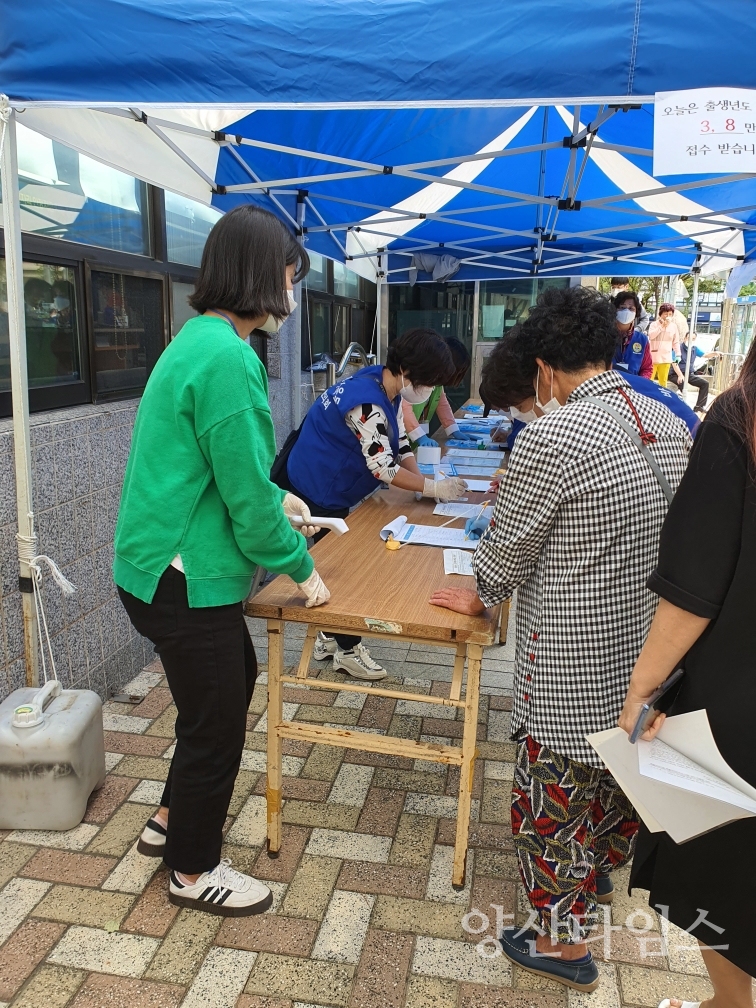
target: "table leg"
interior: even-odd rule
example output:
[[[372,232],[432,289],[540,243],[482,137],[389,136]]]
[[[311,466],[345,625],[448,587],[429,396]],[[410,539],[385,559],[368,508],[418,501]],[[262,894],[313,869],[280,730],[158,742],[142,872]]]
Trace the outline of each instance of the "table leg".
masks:
[[[482,646],[470,643],[467,647],[467,676],[465,716],[462,744],[462,764],[460,768],[460,781],[452,883],[455,888],[463,888],[465,883],[468,840],[472,790],[475,765],[476,743]]]
[[[504,644],[507,640],[508,625],[510,612],[510,601],[508,600],[501,604],[499,631],[499,644]]]
[[[466,652],[466,645],[460,642],[457,646],[450,690],[450,700],[460,700]]]
[[[268,852],[270,856],[277,856],[281,843],[281,833],[282,739],[278,730],[283,718],[282,691],[281,678],[283,674],[284,628],[284,620],[268,620],[268,697],[267,748],[267,824]]]
[[[298,679],[307,679],[310,661],[313,653],[318,634],[317,626],[313,625],[308,628],[296,675]]]

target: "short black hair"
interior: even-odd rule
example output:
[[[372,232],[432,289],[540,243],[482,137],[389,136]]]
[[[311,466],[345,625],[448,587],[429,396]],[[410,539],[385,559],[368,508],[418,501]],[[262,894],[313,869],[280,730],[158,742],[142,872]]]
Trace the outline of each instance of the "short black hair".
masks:
[[[523,363],[515,350],[515,343],[517,336],[517,326],[498,341],[483,365],[480,395],[485,403],[499,409],[507,409],[513,405],[517,405],[535,394],[533,377],[534,370],[530,369],[525,373],[522,369]]]
[[[636,321],[642,313],[642,304],[637,294],[630,290],[620,292],[611,299],[615,309],[619,309],[620,305],[631,299],[634,303],[636,314]]]
[[[470,366],[471,360],[470,353],[464,344],[459,340],[453,337],[445,337],[446,342],[451,352],[453,362],[456,370],[452,378],[447,381],[450,387],[456,387],[462,382]]]
[[[225,309],[245,319],[273,316],[279,320],[285,318],[290,312],[286,291],[286,267],[297,263],[296,283],[306,275],[310,265],[307,253],[284,224],[274,214],[249,204],[235,207],[218,220],[211,230],[204,247],[199,276],[188,303],[200,314],[212,308]]]
[[[446,384],[452,379],[456,371],[451,351],[446,340],[433,329],[421,328],[414,328],[406,331],[389,345],[385,365],[394,376],[404,372],[413,386],[434,386]]]
[[[527,318],[516,327],[514,353],[519,357],[521,373],[534,375],[537,368],[536,358],[540,358],[554,368],[569,373],[579,372],[589,366],[601,364],[608,367],[613,359],[617,342],[616,309],[612,302],[593,288],[581,287],[549,288],[542,292]]]
[[[610,280],[610,286],[622,286],[629,285],[629,277],[611,277]]]

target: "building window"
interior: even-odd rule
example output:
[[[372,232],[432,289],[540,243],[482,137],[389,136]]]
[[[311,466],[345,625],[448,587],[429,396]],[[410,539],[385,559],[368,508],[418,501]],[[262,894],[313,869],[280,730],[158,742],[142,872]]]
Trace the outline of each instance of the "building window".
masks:
[[[188,299],[194,290],[194,284],[177,281],[172,279],[171,284],[171,338],[175,337],[186,322],[198,314],[189,306]]]
[[[316,355],[326,353],[338,361],[351,341],[360,343],[368,352],[374,351],[376,296],[376,286],[339,262],[331,260],[317,253],[310,252],[311,268],[303,284],[305,314],[302,323],[302,365],[307,368]]]
[[[165,320],[162,279],[121,273],[92,270],[91,281],[94,346],[94,367],[97,393],[103,395],[136,395],[142,390],[165,345]]]
[[[358,299],[360,295],[359,283],[360,279],[359,275],[349,269],[342,262],[333,261],[333,293],[338,296],[349,298]]]
[[[30,407],[35,410],[86,401],[88,392],[82,372],[80,314],[75,270],[71,267],[35,262],[23,262],[23,275],[28,381],[30,392]],[[0,258],[0,416],[11,413],[10,385],[10,351],[5,262]]]
[[[208,234],[222,213],[207,205],[165,190],[165,206],[167,257],[170,262],[199,267],[204,247]]]
[[[21,224],[23,232],[129,253],[149,255],[151,251],[147,193],[146,184],[35,132],[19,123],[17,127]]]
[[[310,269],[307,275],[305,282],[306,287],[311,290],[328,291],[329,287],[328,278],[328,268],[329,260],[323,256],[313,252],[309,252],[310,264]]]
[[[548,287],[569,287],[569,278],[549,278],[543,279],[506,280],[482,281],[480,285],[479,334],[480,340],[495,340],[501,338],[506,332],[520,321],[527,317],[539,294]]]

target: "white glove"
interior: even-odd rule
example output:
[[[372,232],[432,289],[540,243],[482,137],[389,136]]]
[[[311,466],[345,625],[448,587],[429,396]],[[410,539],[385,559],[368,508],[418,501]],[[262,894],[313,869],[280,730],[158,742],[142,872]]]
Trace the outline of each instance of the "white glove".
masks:
[[[294,517],[301,517],[303,521],[303,525],[295,527],[306,537],[311,537],[320,531],[320,526],[311,524],[311,512],[305,503],[300,499],[288,491],[283,499],[282,504],[285,515],[290,520]]]
[[[448,477],[450,478],[435,480],[425,479],[424,483],[423,496],[434,498],[439,501],[446,502],[458,500],[468,489],[467,483],[462,479],[458,477]]]
[[[330,593],[316,570],[313,570],[312,574],[303,582],[297,585],[307,597],[305,605],[308,608],[320,605],[326,603],[330,598]]]

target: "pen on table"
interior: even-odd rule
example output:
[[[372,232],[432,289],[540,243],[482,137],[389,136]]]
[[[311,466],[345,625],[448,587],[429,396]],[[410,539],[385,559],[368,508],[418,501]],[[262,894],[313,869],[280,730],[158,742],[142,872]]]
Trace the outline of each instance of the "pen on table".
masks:
[[[489,503],[488,499],[482,503],[482,505],[478,514],[474,520],[473,524],[482,516],[485,509]],[[464,537],[465,541],[469,539],[469,532],[467,532]]]

